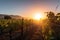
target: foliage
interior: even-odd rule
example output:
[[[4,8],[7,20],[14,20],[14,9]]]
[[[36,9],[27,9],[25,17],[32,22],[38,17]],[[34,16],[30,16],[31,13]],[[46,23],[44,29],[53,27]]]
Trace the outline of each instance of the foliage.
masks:
[[[60,20],[56,20],[59,18],[60,18],[59,16],[57,18],[57,15],[59,15],[60,15],[60,13],[58,13],[55,17],[55,14],[53,12],[49,12],[48,11],[47,16],[49,18],[42,20],[42,24],[38,25],[34,24],[35,21],[26,19],[12,19],[9,17],[5,16],[5,19],[0,19],[0,35],[7,34],[5,33],[9,34],[7,33],[13,34],[11,36],[13,37],[15,33],[16,36],[16,32],[18,34],[19,33],[20,34],[19,37],[23,37],[21,35],[22,32],[25,38],[28,34],[31,35],[30,33],[32,32],[33,34],[34,30],[35,32],[38,27],[40,31],[39,30],[40,37],[43,35],[44,40],[60,40],[60,21],[59,23]],[[41,26],[42,26],[42,27],[41,28]],[[42,33],[41,34],[41,32],[42,32]]]
[[[47,24],[44,25],[46,25],[45,30],[45,33],[44,33],[47,38],[44,39],[49,40],[60,40],[60,33],[59,35],[60,31],[58,30],[60,30],[59,26],[60,28],[60,21],[59,23],[60,20],[56,20],[60,18],[59,14],[60,16],[60,13],[58,13],[57,12],[56,17],[53,12],[48,12],[47,15],[48,19],[46,19],[50,21],[45,21]],[[47,25],[48,24],[48,27]],[[58,33],[58,34],[57,35],[57,33]]]
[[[4,16],[4,19],[11,19],[11,17],[9,16]]]

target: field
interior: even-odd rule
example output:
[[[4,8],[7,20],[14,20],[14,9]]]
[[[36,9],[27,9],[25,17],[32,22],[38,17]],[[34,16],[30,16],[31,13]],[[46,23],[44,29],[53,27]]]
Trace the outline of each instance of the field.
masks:
[[[47,19],[46,20],[39,21],[39,25],[36,24],[36,23],[34,23],[35,21],[32,20],[27,20],[27,19],[19,19],[19,20],[18,19],[0,19],[0,40],[55,40],[55,39],[59,39],[60,37],[59,35],[60,32],[59,32],[59,29],[60,27],[59,27],[60,25],[54,24],[48,21]],[[52,27],[53,24],[53,27]],[[46,20],[47,20],[47,21]],[[58,33],[58,34],[57,34]]]
[[[0,22],[0,40],[19,40],[17,39],[22,40],[22,38],[30,35],[30,32],[32,36],[32,34],[35,30],[36,29],[34,24],[33,24],[31,20],[27,20],[21,19],[22,20],[17,20],[13,19],[15,20],[11,19],[1,19]]]

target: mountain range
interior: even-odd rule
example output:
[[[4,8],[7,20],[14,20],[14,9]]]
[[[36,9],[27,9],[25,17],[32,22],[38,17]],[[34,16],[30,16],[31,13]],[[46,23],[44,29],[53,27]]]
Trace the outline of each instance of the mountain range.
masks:
[[[0,14],[0,19],[4,19],[4,16],[9,16],[13,19],[21,19],[23,17],[16,15],[12,15]]]

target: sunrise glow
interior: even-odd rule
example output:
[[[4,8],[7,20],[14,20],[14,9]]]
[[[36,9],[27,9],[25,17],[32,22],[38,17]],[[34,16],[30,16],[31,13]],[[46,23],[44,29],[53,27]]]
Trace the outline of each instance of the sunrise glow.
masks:
[[[37,13],[34,14],[33,19],[38,20],[40,20],[42,17],[43,19],[43,17],[42,13],[37,12]]]

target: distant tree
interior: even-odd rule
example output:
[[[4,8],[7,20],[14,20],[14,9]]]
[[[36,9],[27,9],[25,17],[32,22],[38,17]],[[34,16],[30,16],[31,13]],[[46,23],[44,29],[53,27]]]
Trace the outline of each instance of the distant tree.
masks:
[[[11,19],[11,17],[9,16],[4,16],[4,19]]]

